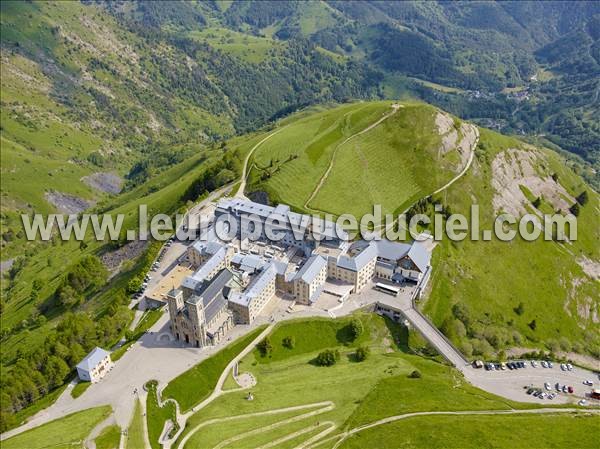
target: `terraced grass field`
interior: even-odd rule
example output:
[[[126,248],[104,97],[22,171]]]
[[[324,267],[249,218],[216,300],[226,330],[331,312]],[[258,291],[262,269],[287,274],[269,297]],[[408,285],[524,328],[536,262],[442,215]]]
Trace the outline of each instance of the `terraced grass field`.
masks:
[[[385,214],[403,210],[418,198],[428,195],[453,177],[461,169],[459,157],[452,161],[452,151],[440,156],[441,137],[435,123],[437,113],[435,108],[420,103],[405,103],[394,112],[391,101],[354,103],[320,111],[299,113],[295,120],[288,119],[281,123],[282,131],[259,147],[253,155],[249,191],[264,190],[269,194],[271,201],[288,203],[298,210],[312,212],[327,212],[336,215],[351,213],[357,216],[372,211],[372,204],[381,204]]]

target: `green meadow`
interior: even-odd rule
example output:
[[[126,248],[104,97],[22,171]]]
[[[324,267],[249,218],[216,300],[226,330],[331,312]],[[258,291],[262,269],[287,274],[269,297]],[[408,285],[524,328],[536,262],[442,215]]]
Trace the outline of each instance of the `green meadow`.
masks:
[[[351,436],[338,447],[345,449],[372,449],[385,447],[410,448],[434,448],[471,449],[508,447],[523,449],[546,449],[566,447],[575,447],[582,449],[597,447],[597,431],[600,426],[600,417],[591,416],[556,414],[542,415],[470,416],[434,416],[414,417],[365,430]]]
[[[99,436],[95,439],[96,449],[118,449],[120,444],[121,434],[121,428],[117,425],[110,425],[103,429]]]
[[[138,449],[146,447],[144,433],[144,418],[142,415],[142,408],[139,399],[137,399],[133,414],[132,419],[127,430],[127,435],[125,443],[125,449]]]
[[[449,161],[439,160],[438,149],[442,141],[435,125],[436,108],[421,103],[405,103],[396,113],[363,134],[358,134],[392,111],[392,102],[359,102],[321,110],[314,109],[297,114],[296,120],[286,119],[279,126],[283,129],[259,147],[253,154],[248,191],[265,190],[273,202],[284,202],[301,211],[327,212],[336,215],[351,213],[357,216],[372,211],[372,204],[382,204],[384,213],[401,211],[418,199],[429,194],[452,178],[459,168],[456,162],[450,162],[452,151],[445,156]],[[315,192],[332,161],[332,167],[320,188]]]
[[[257,378],[257,385],[251,389],[253,400],[246,400],[247,391],[229,391],[190,418],[182,435],[173,447],[178,448],[213,447],[219,444],[227,448],[249,448],[271,443],[281,447],[294,447],[329,427],[335,428],[320,447],[332,447],[336,439],[326,440],[342,432],[389,416],[420,411],[477,410],[499,410],[531,408],[536,406],[508,401],[480,390],[467,383],[459,372],[434,360],[412,355],[415,349],[408,346],[407,333],[399,331],[401,326],[374,314],[359,313],[353,316],[360,318],[365,328],[360,344],[371,347],[371,354],[364,362],[356,362],[352,356],[355,350],[345,339],[337,340],[330,329],[337,320],[296,320],[280,323],[271,334],[270,339],[273,345],[273,356],[266,364],[257,352],[250,353],[240,364],[240,372],[250,372]],[[332,367],[318,367],[311,362],[324,347],[340,350],[340,360]],[[308,336],[297,351],[278,348],[280,338],[302,332]],[[372,432],[378,432],[379,447],[388,447],[393,439],[385,440],[385,427],[377,427]],[[409,376],[415,369],[421,373],[421,378],[413,378]],[[183,447],[181,442],[189,434],[189,439]],[[503,436],[498,439],[506,443],[510,440]],[[310,336],[323,334],[323,340]]]
[[[6,440],[2,441],[2,449],[41,449],[51,447],[61,449],[65,449],[79,445],[81,447],[84,439],[94,427],[110,415],[111,411],[110,406],[103,406],[74,413],[22,433]]]

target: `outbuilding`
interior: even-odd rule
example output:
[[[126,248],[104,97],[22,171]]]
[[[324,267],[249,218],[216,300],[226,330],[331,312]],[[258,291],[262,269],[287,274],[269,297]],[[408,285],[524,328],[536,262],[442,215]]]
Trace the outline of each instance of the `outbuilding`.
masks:
[[[101,379],[109,370],[112,364],[111,358],[109,352],[99,347],[96,347],[76,366],[77,372],[80,379],[86,381],[95,382]]]

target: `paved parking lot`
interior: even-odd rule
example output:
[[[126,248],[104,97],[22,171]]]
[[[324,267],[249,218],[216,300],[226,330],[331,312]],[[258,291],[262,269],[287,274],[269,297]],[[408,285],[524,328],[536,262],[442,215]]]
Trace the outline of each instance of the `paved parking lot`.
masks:
[[[592,388],[600,388],[600,382],[598,375],[582,368],[574,367],[573,371],[561,371],[560,364],[554,363],[554,368],[543,368],[539,363],[537,368],[532,367],[529,361],[526,361],[527,367],[516,370],[494,371],[488,371],[471,367],[466,367],[462,370],[467,380],[476,386],[490,392],[516,401],[540,403],[575,403],[584,398],[600,407],[600,401],[590,400],[589,395]],[[531,386],[544,389],[544,382],[549,382],[552,388],[551,392],[557,393],[554,387],[557,382],[563,385],[571,386],[575,389],[573,394],[560,393],[552,400],[538,398],[531,395],[527,395],[524,386]],[[595,385],[591,387],[583,384],[584,379],[593,381]]]

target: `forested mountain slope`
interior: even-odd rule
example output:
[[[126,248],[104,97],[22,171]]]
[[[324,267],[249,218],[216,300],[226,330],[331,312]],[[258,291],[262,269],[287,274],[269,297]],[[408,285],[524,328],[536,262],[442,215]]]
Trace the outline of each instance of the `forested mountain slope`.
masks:
[[[251,61],[230,54],[229,49],[207,44],[197,33],[202,29],[203,21],[193,21],[194,33],[172,34],[160,28],[164,14],[170,20],[185,4],[170,9],[149,3],[140,23],[111,15],[102,5],[71,2],[2,2],[2,109],[2,207],[4,259],[14,255],[13,249],[22,239],[16,214],[20,212],[79,212],[120,191],[134,186],[224,138],[259,127],[273,118],[307,104],[318,102],[377,95],[377,76],[361,64],[335,59],[306,41],[283,43],[262,39],[255,45],[266,52],[264,62]],[[184,14],[190,21],[196,16]]]

